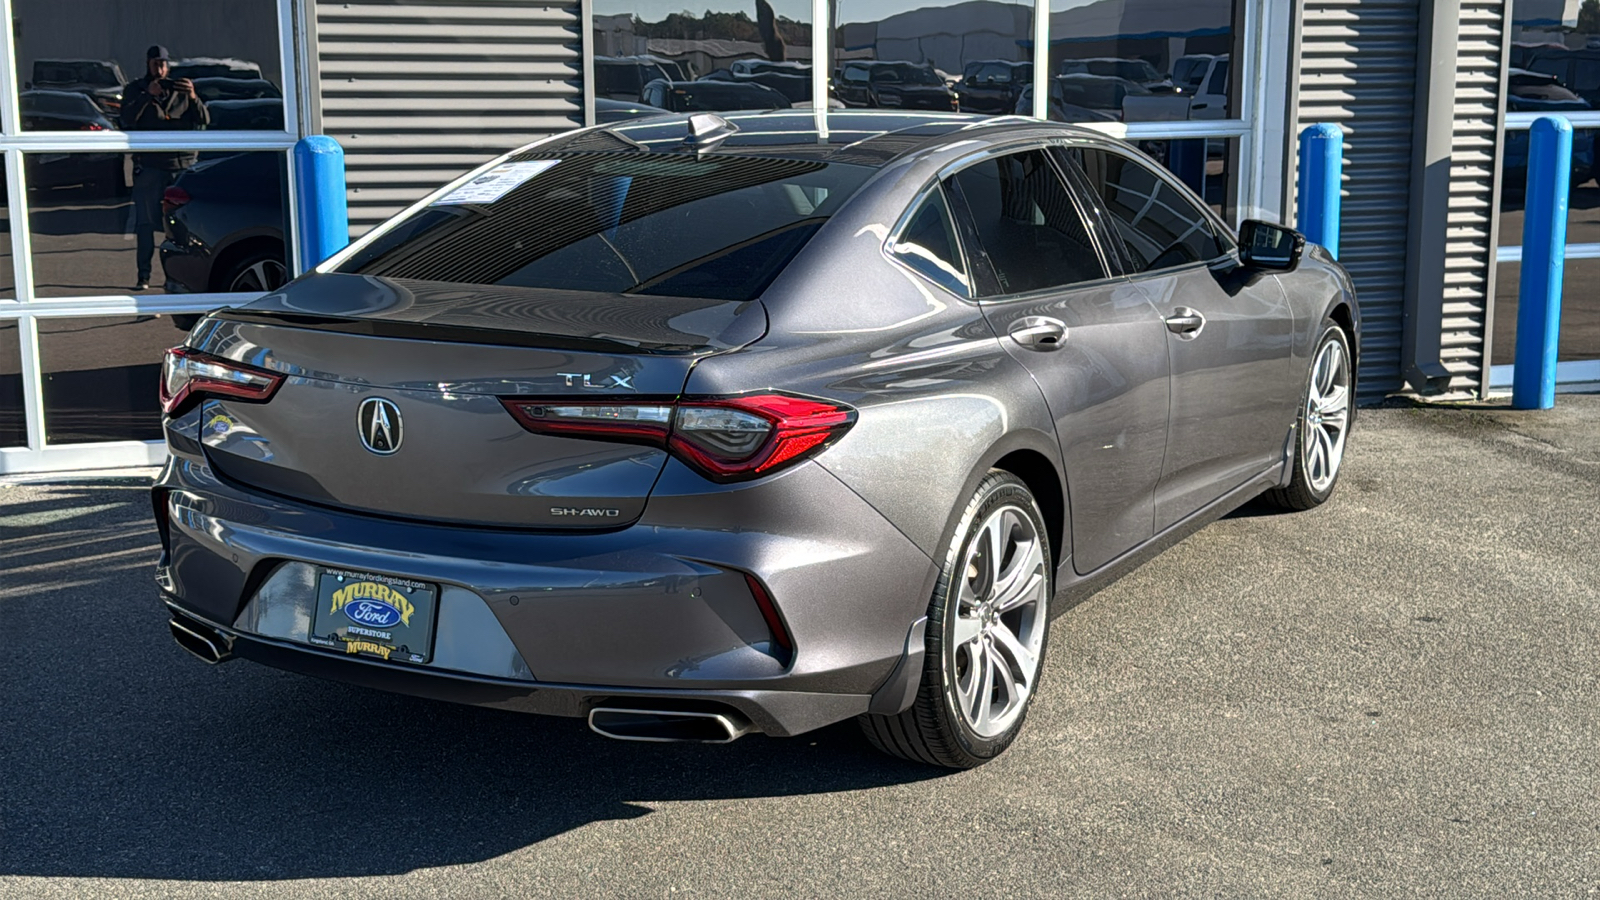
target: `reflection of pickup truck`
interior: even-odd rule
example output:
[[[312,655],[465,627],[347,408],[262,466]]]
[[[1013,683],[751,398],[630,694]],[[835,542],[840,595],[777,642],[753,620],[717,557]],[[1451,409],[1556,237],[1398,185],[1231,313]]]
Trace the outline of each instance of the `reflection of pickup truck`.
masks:
[[[232,58],[195,57],[172,62],[168,77],[193,79],[208,78],[261,79],[262,73],[259,64],[250,61]]]
[[[701,80],[718,80],[739,83],[754,83],[766,86],[782,94],[792,105],[809,105],[811,93],[811,69],[808,65],[792,62],[775,62],[759,59],[746,59],[732,62],[728,69],[717,70],[702,76]]]
[[[782,94],[766,86],[751,82],[733,82],[717,80],[683,81],[670,81],[660,79],[649,82],[641,91],[642,102],[667,111],[682,112],[787,109],[792,105]]]
[[[977,60],[966,64],[957,87],[960,111],[993,114],[1007,114],[1013,111],[1022,92],[1031,85],[1033,78],[1033,64],[1027,61]]]
[[[1555,113],[1562,115],[1591,112],[1592,104],[1559,83],[1556,76],[1539,72],[1513,68],[1508,71],[1507,112]],[[1505,187],[1513,192],[1520,191],[1525,183],[1529,149],[1529,131],[1520,129],[1508,130],[1505,134],[1502,168],[1505,173]],[[1570,187],[1575,188],[1598,174],[1595,168],[1595,134],[1593,130],[1574,128],[1573,133]]]
[[[33,63],[32,82],[27,86],[34,89],[75,92],[87,95],[102,110],[114,118],[120,109],[123,85],[127,82],[117,62],[109,60],[67,59],[40,59]]]
[[[1226,118],[1228,85],[1230,70],[1230,55],[1190,54],[1179,58],[1174,65],[1172,81],[1184,94],[1191,95],[1189,119],[1219,119]]]
[[[1171,93],[1178,92],[1171,79],[1160,74],[1147,60],[1137,58],[1096,57],[1098,58],[1069,59],[1061,62],[1056,75],[1088,75],[1121,79],[1132,82],[1154,93]]]

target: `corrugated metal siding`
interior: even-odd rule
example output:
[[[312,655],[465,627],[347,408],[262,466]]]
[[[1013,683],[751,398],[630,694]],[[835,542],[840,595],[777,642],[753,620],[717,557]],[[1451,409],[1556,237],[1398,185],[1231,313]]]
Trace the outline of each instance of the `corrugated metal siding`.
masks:
[[[1337,123],[1346,133],[1340,260],[1355,280],[1361,309],[1363,331],[1360,352],[1360,400],[1373,401],[1402,387],[1400,355],[1415,90],[1418,0],[1306,0],[1303,15],[1298,115],[1301,125],[1324,122]]]
[[[440,185],[485,160],[534,139],[581,124],[581,16],[578,4],[527,2],[523,0],[365,0],[338,2],[315,2],[316,46],[322,131],[340,141],[346,151],[351,234],[358,235]]]
[[[1486,363],[1485,326],[1493,293],[1495,242],[1491,229],[1497,202],[1494,177],[1500,166],[1502,125],[1504,115],[1502,50],[1509,0],[1462,0],[1454,115],[1444,301],[1440,359],[1451,374],[1449,393],[1472,394],[1479,392]]]

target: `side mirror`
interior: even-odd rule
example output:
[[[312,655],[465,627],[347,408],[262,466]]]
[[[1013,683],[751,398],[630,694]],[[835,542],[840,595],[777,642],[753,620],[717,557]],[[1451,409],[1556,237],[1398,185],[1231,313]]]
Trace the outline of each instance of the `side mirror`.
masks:
[[[1246,220],[1240,227],[1239,234],[1242,262],[1247,266],[1260,269],[1282,271],[1293,271],[1298,265],[1303,254],[1306,241],[1304,236],[1293,229],[1257,220]]]

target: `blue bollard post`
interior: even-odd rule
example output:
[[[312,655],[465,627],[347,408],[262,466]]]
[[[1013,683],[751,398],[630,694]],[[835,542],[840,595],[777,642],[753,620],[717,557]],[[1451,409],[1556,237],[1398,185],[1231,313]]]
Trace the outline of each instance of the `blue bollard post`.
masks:
[[[1297,228],[1310,242],[1323,245],[1336,260],[1339,255],[1343,133],[1336,124],[1316,124],[1308,127],[1301,132],[1299,140],[1299,179],[1297,187],[1299,200]]]
[[[1516,409],[1548,409],[1553,407],[1566,236],[1573,130],[1566,117],[1546,116],[1534,121],[1530,131],[1514,366],[1512,406]]]
[[[344,153],[337,140],[323,135],[312,135],[299,140],[293,149],[296,175],[295,192],[299,247],[298,272],[308,271],[348,244],[348,220]]]

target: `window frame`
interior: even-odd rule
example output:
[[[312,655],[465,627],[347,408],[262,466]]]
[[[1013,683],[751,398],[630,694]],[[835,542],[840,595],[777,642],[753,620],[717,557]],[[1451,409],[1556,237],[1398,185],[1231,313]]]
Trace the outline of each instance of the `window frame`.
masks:
[[[308,7],[302,0],[274,0],[284,124],[282,131],[91,132],[22,130],[17,47],[12,28],[0,35],[4,66],[0,64],[0,156],[3,160],[15,291],[13,298],[0,299],[0,318],[17,322],[27,445],[0,447],[0,474],[160,464],[166,457],[164,441],[121,440],[84,443],[47,442],[39,322],[46,318],[197,314],[225,306],[237,306],[263,296],[258,293],[137,294],[131,292],[40,298],[34,292],[32,228],[23,163],[27,155],[74,152],[123,154],[150,151],[266,151],[282,155],[290,186],[297,175],[293,147],[306,133],[308,104],[307,61],[315,52],[306,42]],[[286,262],[292,275],[300,274],[296,200],[291,188],[284,201]],[[0,0],[0,12],[11,16],[14,7],[10,0]],[[175,329],[172,344],[180,343],[183,335]]]
[[[936,178],[918,190],[914,198],[902,213],[882,246],[883,253],[891,262],[944,291],[965,300],[977,302],[974,267],[966,247],[966,239],[949,192],[945,190],[942,179]],[[963,292],[952,291],[949,286],[940,283],[905,260],[896,248],[901,238],[934,193],[940,195],[955,243],[954,247],[965,283]]]
[[[936,179],[937,184],[946,185],[946,197],[962,245],[972,244],[973,250],[965,251],[974,303],[985,305],[1026,301],[1098,285],[1122,278],[1119,261],[1115,264],[1094,219],[1086,214],[1084,197],[1074,182],[1067,176],[1050,150],[1055,141],[1033,139],[989,148],[951,163],[941,169]],[[1084,228],[1104,275],[1100,278],[1051,286],[1023,292],[984,294],[985,284],[999,287],[999,281],[988,254],[984,249],[964,193],[952,177],[967,169],[995,159],[1028,152],[1039,152],[1066,192],[1080,223]]]

